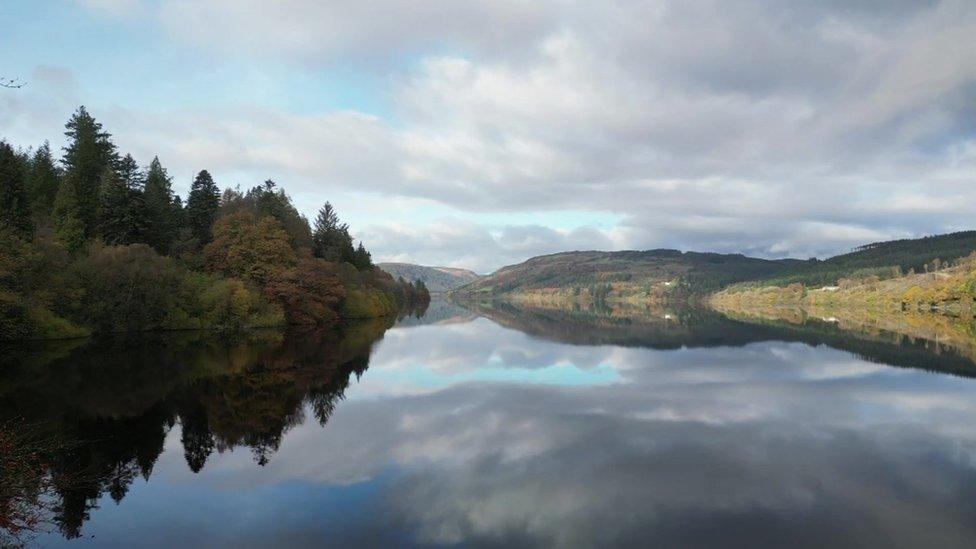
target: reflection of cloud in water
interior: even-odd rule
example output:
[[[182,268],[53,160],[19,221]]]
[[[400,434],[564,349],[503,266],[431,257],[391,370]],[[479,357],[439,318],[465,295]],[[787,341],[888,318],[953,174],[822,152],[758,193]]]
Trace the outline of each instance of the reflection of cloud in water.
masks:
[[[291,429],[268,464],[257,468],[249,451],[234,451],[212,456],[199,475],[188,476],[177,425],[170,433],[147,489],[185,490],[178,501],[203,501],[210,530],[194,525],[184,509],[168,510],[187,536],[221,535],[225,544],[265,545],[269,531],[284,531],[281,541],[310,546],[322,544],[323,523],[335,529],[328,541],[338,545],[436,543],[507,546],[842,546],[887,545],[968,547],[976,533],[976,403],[973,380],[875,364],[827,347],[776,341],[755,342],[741,347],[696,347],[662,351],[638,347],[568,345],[531,337],[481,319],[469,323],[392,329],[375,348],[368,370],[349,389],[324,429],[311,420]],[[157,506],[174,505],[164,497],[140,499],[139,487],[121,507],[158,530]]]
[[[474,381],[500,381],[570,385],[598,384],[650,375],[659,383],[695,383],[743,380],[757,376],[767,380],[773,377],[800,377],[812,379],[826,379],[863,376],[890,368],[856,359],[844,352],[816,350],[800,343],[750,344],[735,352],[717,354],[705,348],[682,349],[664,352],[638,347],[568,345],[531,337],[521,332],[505,328],[482,318],[469,323],[390,330],[374,351],[369,370],[360,383],[349,392],[351,398],[382,394],[411,394],[427,392],[458,383]],[[809,360],[809,354],[816,354],[817,360]],[[772,371],[777,363],[780,372]],[[719,362],[725,367],[715,368]]]
[[[389,330],[373,352],[369,370],[358,385],[350,390],[349,398],[380,394],[408,394],[440,389],[451,384],[474,381],[519,382],[564,385],[603,384],[615,381],[618,377],[613,362],[609,360],[616,353],[613,347],[575,347],[534,339],[520,332],[504,328],[484,318],[468,323]]]
[[[396,473],[388,495],[395,523],[413,527],[421,542],[559,546],[642,545],[652,538],[659,545],[872,545],[884,540],[909,545],[965,546],[976,532],[976,433],[970,426],[976,410],[971,380],[879,366],[856,359],[844,352],[792,343],[764,342],[740,348],[686,349],[664,352],[641,349],[582,348],[548,343],[476,323],[471,330],[439,329],[411,342],[388,335],[358,390],[375,396],[341,405],[324,433],[307,424],[291,433],[277,456],[261,474],[242,466],[236,473],[241,483],[313,480],[342,485]],[[582,352],[614,366],[625,383],[572,387],[520,383],[448,382],[499,357],[498,347],[538,360],[521,367],[517,360],[496,367],[529,369],[571,361]],[[368,384],[383,382],[382,370],[404,368],[445,352],[459,360],[432,366],[446,378],[445,385],[408,395]]]

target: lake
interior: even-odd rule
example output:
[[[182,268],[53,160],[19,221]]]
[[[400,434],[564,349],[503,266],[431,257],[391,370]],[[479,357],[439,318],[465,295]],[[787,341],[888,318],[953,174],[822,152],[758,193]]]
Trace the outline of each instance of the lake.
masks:
[[[6,539],[49,547],[480,546],[515,547],[671,546],[794,547],[897,546],[976,547],[976,364],[949,345],[879,332],[850,333],[826,322],[749,324],[703,310],[638,311],[525,309],[505,304],[456,305],[435,301],[422,317],[354,324],[321,333],[258,331],[232,341],[189,333],[7,346],[0,361],[0,409],[11,438],[40,446],[42,474],[3,488],[0,512],[37,519],[36,534],[6,532]],[[35,501],[9,499],[26,485],[41,493]]]

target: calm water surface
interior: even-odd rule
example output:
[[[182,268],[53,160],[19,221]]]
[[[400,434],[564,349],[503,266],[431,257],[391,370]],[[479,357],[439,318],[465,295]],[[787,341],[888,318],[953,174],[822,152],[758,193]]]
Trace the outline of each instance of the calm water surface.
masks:
[[[186,334],[94,343],[63,343],[6,349],[0,374],[0,408],[4,418],[61,441],[46,466],[59,483],[46,507],[51,526],[31,543],[49,547],[452,546],[881,546],[976,547],[976,379],[976,366],[952,349],[884,334],[847,334],[830,325],[751,325],[696,311],[614,316],[606,312],[521,310],[501,305],[464,308],[435,302],[425,317],[354,325],[324,334],[255,333],[233,344]]]

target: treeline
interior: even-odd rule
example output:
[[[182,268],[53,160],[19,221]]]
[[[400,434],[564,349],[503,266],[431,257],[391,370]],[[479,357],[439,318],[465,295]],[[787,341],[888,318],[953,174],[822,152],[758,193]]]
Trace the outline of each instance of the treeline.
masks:
[[[94,332],[107,332],[204,328],[225,329],[284,324],[322,324],[342,318],[384,316],[430,300],[425,287],[398,281],[374,267],[369,253],[361,242],[356,246],[331,204],[326,201],[312,225],[297,211],[287,193],[270,180],[243,192],[238,188],[221,190],[206,169],[196,175],[185,201],[172,190],[172,179],[157,157],[143,170],[131,155],[122,155],[100,124],[81,106],[66,124],[67,145],[57,163],[47,142],[35,150],[18,150],[0,140],[0,339],[79,336]]]
[[[976,231],[963,231],[948,234],[867,244],[848,253],[821,260],[815,258],[805,261],[794,261],[779,272],[760,277],[746,285],[767,285],[784,286],[795,282],[809,286],[825,286],[838,284],[844,279],[862,279],[877,277],[882,280],[907,274],[934,271],[954,263],[976,251]]]

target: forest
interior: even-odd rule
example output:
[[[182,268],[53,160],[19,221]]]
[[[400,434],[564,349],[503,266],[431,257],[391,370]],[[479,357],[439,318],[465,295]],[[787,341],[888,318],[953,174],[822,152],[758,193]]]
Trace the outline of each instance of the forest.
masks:
[[[976,231],[961,231],[947,234],[872,243],[860,246],[849,252],[821,260],[814,258],[804,261],[795,261],[781,270],[753,280],[750,285],[772,285],[781,286],[793,283],[799,283],[809,286],[834,285],[844,278],[860,279],[875,276],[884,279],[909,274],[936,271],[976,251]]]
[[[275,325],[324,325],[343,319],[387,316],[430,301],[425,284],[395,279],[375,267],[362,241],[356,247],[347,227],[329,202],[324,202],[313,224],[297,210],[288,194],[271,179],[246,190],[220,187],[206,169],[196,174],[185,200],[173,191],[173,180],[157,156],[142,168],[130,154],[121,154],[108,132],[81,106],[65,125],[67,142],[58,160],[48,143],[24,150],[0,140],[0,340],[80,337],[96,333],[191,329],[234,330]]]

